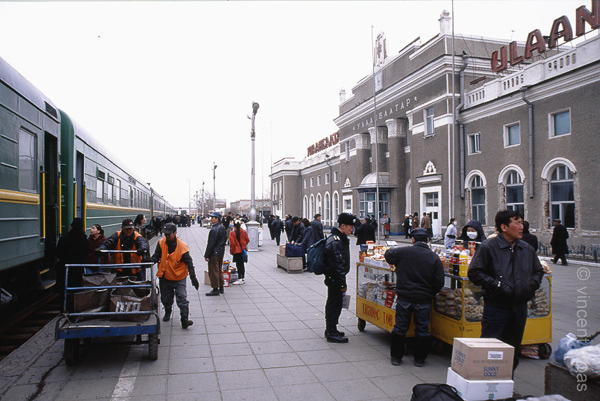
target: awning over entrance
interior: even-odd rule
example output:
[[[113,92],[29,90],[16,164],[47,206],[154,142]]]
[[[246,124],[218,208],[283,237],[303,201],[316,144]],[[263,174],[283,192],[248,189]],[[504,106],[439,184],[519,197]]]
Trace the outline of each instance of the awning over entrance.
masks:
[[[364,177],[359,186],[358,189],[372,189],[376,188],[377,173],[370,173]],[[390,188],[390,176],[389,172],[379,172],[379,184],[378,182],[380,188]]]

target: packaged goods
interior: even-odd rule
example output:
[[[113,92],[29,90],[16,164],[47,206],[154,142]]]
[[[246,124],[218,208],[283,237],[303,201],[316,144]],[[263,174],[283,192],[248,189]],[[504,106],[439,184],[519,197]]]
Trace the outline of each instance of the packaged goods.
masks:
[[[452,370],[467,380],[511,380],[512,374],[514,347],[494,338],[455,338],[453,348],[451,366]]]
[[[462,399],[466,401],[474,401],[489,400],[506,399],[512,397],[514,388],[514,381],[509,379],[503,380],[496,379],[490,380],[472,380],[466,379],[460,375],[451,368],[448,368],[447,379],[446,383],[455,388]]]

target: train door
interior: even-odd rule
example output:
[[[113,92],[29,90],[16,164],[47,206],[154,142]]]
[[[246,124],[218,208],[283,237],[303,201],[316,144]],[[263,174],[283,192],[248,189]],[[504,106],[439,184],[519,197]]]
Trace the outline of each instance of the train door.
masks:
[[[75,174],[76,184],[76,200],[75,211],[76,217],[84,218],[83,212],[84,210],[85,195],[84,172],[84,157],[82,153],[76,151],[76,170]]]
[[[43,228],[45,239],[45,244],[46,256],[51,262],[54,257],[54,251],[57,243],[58,227],[59,222],[58,217],[59,206],[58,203],[58,141],[56,137],[48,133],[45,133],[44,142],[44,176],[43,189],[44,193],[43,200],[44,215]]]

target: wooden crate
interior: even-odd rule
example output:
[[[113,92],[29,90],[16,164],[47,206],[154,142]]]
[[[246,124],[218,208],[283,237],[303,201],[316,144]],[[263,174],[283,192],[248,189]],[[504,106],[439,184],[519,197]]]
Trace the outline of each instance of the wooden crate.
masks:
[[[278,267],[285,269],[288,273],[293,272],[303,272],[303,257],[287,257],[277,254],[277,263]]]

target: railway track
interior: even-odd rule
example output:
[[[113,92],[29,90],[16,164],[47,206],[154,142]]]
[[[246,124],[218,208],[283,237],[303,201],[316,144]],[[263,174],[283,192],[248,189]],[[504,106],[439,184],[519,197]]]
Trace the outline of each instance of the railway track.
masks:
[[[60,313],[58,294],[49,294],[49,295],[24,308],[0,323],[0,361],[22,345],[40,330],[49,322]]]

